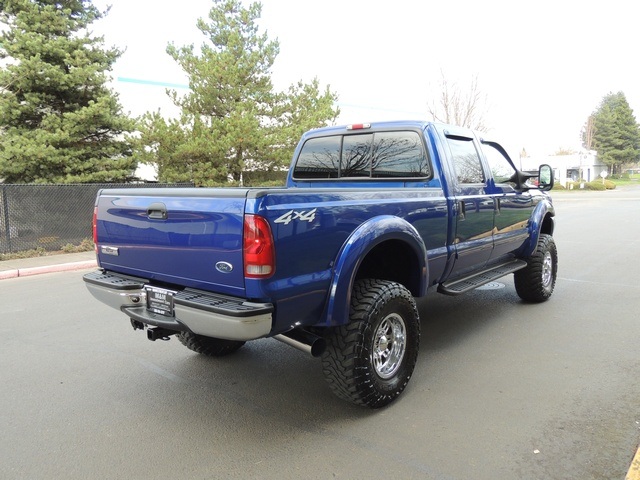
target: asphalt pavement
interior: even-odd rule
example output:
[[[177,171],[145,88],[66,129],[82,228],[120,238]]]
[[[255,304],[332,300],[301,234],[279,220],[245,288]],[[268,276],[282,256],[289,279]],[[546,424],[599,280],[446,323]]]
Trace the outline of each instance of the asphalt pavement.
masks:
[[[38,257],[0,261],[0,280],[57,272],[71,271],[95,268],[97,266],[94,251],[64,254],[57,254]],[[632,460],[625,478],[627,480],[640,480],[640,449],[638,449],[635,454]],[[568,218],[569,208],[564,208]],[[566,199],[578,200],[567,195]],[[574,202],[577,208],[578,202]],[[585,282],[584,280],[573,280]],[[568,227],[564,225],[564,230]],[[534,453],[539,452],[536,449]],[[565,217],[565,221],[569,219]]]

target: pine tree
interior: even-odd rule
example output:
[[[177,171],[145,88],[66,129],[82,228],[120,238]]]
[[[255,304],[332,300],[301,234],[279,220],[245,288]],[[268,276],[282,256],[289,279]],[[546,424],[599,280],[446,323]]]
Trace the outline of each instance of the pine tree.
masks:
[[[336,118],[338,111],[333,107],[337,96],[326,88],[321,94],[317,78],[310,84],[299,83],[283,93],[275,93],[271,80],[271,69],[279,51],[278,40],[270,41],[266,33],[259,34],[256,22],[261,13],[261,4],[253,3],[245,8],[239,0],[213,0],[214,5],[211,9],[207,20],[199,19],[197,26],[207,40],[199,50],[192,45],[180,47],[170,44],[166,50],[188,75],[190,91],[182,97],[175,91],[169,91],[170,98],[182,111],[179,119],[164,119],[159,112],[146,114],[139,156],[146,161],[157,165],[160,179],[164,181],[193,181],[198,185],[228,185],[230,180],[236,184],[240,183],[244,169],[275,170],[287,164],[302,131],[321,126]]]
[[[621,91],[615,94],[610,93],[604,97],[598,108],[592,115],[592,135],[593,147],[598,153],[599,159],[609,166],[612,173],[618,173],[623,164],[637,162],[640,157],[640,128],[628,103],[625,96]]]
[[[115,93],[106,86],[107,73],[121,53],[117,48],[104,48],[102,37],[92,37],[86,27],[104,15],[87,0],[0,0],[0,21],[6,27],[0,38],[0,55],[5,61],[0,73],[0,180],[9,183],[62,183],[123,181],[131,177],[135,169],[131,144],[124,134],[135,129],[135,122],[123,114]]]

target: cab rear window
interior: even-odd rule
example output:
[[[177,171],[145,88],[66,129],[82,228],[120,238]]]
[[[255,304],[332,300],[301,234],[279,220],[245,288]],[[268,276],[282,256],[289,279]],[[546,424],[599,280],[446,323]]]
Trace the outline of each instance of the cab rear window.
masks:
[[[430,176],[428,157],[420,136],[416,131],[391,131],[312,138],[306,141],[298,157],[294,170],[294,178],[299,179],[364,178],[421,178]]]

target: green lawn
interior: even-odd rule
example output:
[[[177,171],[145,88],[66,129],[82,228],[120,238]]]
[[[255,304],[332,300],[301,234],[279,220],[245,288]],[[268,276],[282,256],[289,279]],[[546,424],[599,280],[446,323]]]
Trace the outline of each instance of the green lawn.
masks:
[[[632,174],[627,178],[607,178],[617,185],[618,186],[621,186],[633,184],[639,184],[640,180],[640,174]]]

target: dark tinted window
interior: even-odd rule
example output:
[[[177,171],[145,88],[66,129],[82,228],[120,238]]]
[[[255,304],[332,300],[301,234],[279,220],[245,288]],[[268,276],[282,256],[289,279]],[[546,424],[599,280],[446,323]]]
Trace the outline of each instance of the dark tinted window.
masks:
[[[481,162],[473,142],[471,139],[455,138],[447,138],[450,148],[457,177],[459,183],[463,184],[476,183],[484,183],[484,175],[482,169]]]
[[[415,132],[400,131],[396,132],[380,132],[317,138],[310,139],[303,146],[294,170],[294,178],[310,179],[333,178],[339,177],[346,178],[372,177],[383,178],[426,177],[430,175],[428,158],[419,134]]]
[[[427,160],[422,143],[417,133],[413,132],[382,132],[376,134],[373,150],[373,160],[372,177],[423,177],[428,175],[428,169]]]
[[[371,145],[374,134],[367,134],[363,135],[344,136],[343,143],[341,169],[340,177],[369,177],[371,172]]]
[[[338,167],[340,159],[341,140],[341,136],[332,136],[309,139],[304,145],[295,167],[294,174],[297,178],[338,178]]]

